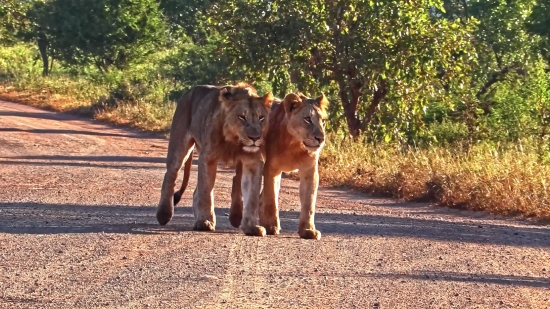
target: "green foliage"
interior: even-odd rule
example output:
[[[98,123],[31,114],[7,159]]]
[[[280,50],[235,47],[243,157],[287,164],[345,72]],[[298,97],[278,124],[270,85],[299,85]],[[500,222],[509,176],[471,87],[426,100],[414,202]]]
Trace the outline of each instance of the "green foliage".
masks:
[[[0,0],[0,44],[11,45],[16,41],[18,31],[25,27],[25,15],[31,3],[24,1],[11,0]]]
[[[266,72],[290,71],[290,80],[308,93],[318,92],[322,86],[336,87],[340,93],[340,100],[347,120],[350,133],[355,136],[366,129],[373,119],[373,115],[379,107],[392,115],[392,127],[387,133],[393,132],[395,128],[406,128],[419,116],[428,98],[439,94],[444,87],[453,87],[463,81],[459,78],[468,71],[474,56],[469,44],[469,35],[474,24],[467,19],[464,23],[442,19],[432,20],[430,8],[441,4],[436,1],[388,1],[384,2],[352,1],[321,4],[317,1],[246,1],[238,0],[221,3],[223,20],[222,29],[230,39],[226,41],[226,48],[232,50],[237,63],[249,65],[255,70]]]
[[[47,13],[40,16],[46,26],[45,31],[49,37],[50,46],[58,51],[60,59],[68,65],[86,65],[93,64],[105,71],[114,66],[120,69],[126,67],[131,63],[141,60],[147,55],[155,51],[163,42],[165,38],[165,22],[159,10],[157,1],[153,0],[100,0],[96,1],[76,0],[53,0],[47,4]]]
[[[40,76],[40,68],[36,66],[33,59],[36,54],[36,48],[28,45],[19,45],[0,47],[0,80],[18,82],[28,81],[36,78]]]

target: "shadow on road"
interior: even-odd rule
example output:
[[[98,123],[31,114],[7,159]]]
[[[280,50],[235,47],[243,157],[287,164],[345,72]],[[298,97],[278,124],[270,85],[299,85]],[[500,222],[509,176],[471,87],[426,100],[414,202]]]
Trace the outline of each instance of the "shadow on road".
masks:
[[[112,137],[140,138],[159,139],[165,139],[164,135],[160,133],[148,133],[125,127],[117,127],[112,124],[108,127],[115,128],[125,133],[120,134],[114,133],[97,132],[93,131],[75,130],[43,129],[30,129],[8,128],[4,128],[0,129],[0,132],[25,132],[41,134],[73,134],[88,135]],[[98,122],[96,123],[101,123],[101,121],[96,121],[76,116],[69,113],[64,113],[34,112],[0,111],[0,116],[22,117],[26,118],[43,119],[58,121],[79,120],[91,123]]]
[[[77,120],[84,119],[73,115],[57,113],[45,112],[27,112],[7,111],[0,111],[0,116],[5,116],[20,117],[40,119],[57,120],[55,121],[71,119]]]
[[[34,160],[57,161],[79,161],[102,162],[122,162],[145,163],[160,163],[164,164],[166,161],[166,157],[155,157],[133,156],[76,156],[54,155],[48,156],[43,155],[39,156],[24,156],[4,157],[0,157],[0,158],[5,159],[28,160]],[[196,160],[193,161],[196,163]]]
[[[25,132],[39,134],[62,134],[81,135],[102,136],[113,137],[136,138],[143,138],[143,136],[128,134],[107,133],[90,131],[76,130],[71,130],[49,129],[31,129],[9,128],[0,128],[0,132]]]
[[[72,162],[40,162],[18,161],[4,161],[0,160],[0,165],[20,165],[27,166],[31,165],[40,166],[62,166],[85,167],[105,168],[114,169],[142,169],[146,170],[157,169],[163,169],[165,166],[153,166],[131,165],[123,165],[101,164],[84,163]]]
[[[0,157],[0,164],[5,165],[22,165],[27,166],[31,165],[40,166],[63,166],[86,167],[112,168],[117,169],[165,169],[166,157],[127,156],[68,156],[58,155],[46,156],[20,156]],[[221,164],[218,167],[218,173],[234,174],[234,167],[226,167]],[[108,164],[114,162],[125,163],[158,163],[158,165],[149,166],[141,165],[118,165]],[[197,166],[198,162],[197,158],[192,160],[192,165]],[[106,164],[83,163],[86,162],[105,162]]]
[[[60,204],[18,203],[0,203],[0,233],[27,234],[92,233],[102,232],[111,233],[123,233],[152,234],[179,231],[191,231],[193,224],[193,216],[191,207],[177,205],[174,219],[166,226],[162,227],[157,224],[155,216],[156,207],[144,206],[80,205]],[[545,228],[524,226],[516,227],[507,225],[464,223],[414,218],[377,215],[365,215],[318,213],[316,217],[316,226],[326,236],[333,234],[360,236],[405,237],[470,243],[491,244],[546,248],[550,247],[550,228]],[[281,211],[281,225],[284,232],[295,236],[298,224],[299,212],[291,211]],[[229,225],[227,217],[228,208],[216,208],[218,232],[241,233]]]

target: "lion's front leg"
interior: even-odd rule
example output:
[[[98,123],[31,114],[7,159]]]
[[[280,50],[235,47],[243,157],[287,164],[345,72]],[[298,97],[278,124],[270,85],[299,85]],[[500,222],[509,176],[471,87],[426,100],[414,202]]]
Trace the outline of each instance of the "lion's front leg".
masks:
[[[264,228],[258,225],[259,198],[261,186],[261,176],[262,166],[256,161],[250,161],[248,162],[242,162],[242,172],[241,188],[244,200],[244,210],[241,225],[241,229],[246,235],[253,236],[265,236],[266,232]]]
[[[264,172],[264,188],[261,195],[260,210],[260,225],[264,227],[268,235],[276,235],[280,233],[280,225],[278,203],[278,199],[280,188],[281,176],[281,172],[267,166]]]
[[[301,205],[301,210],[299,226],[299,230],[298,232],[300,237],[306,239],[315,239],[319,240],[321,237],[321,232],[315,229],[314,220],[316,199],[319,179],[317,166],[317,162],[314,167],[311,167],[305,170],[300,170],[300,185],[299,190]]]
[[[195,217],[194,230],[209,231],[215,230],[216,219],[214,212],[214,203],[213,190],[215,182],[217,169],[217,161],[207,159],[206,156],[201,153],[199,157],[197,187],[193,197],[193,209]]]

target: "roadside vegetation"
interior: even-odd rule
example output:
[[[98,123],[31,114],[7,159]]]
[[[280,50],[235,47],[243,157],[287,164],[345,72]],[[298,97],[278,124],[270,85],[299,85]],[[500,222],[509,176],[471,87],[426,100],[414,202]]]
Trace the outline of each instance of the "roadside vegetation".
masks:
[[[0,98],[65,112],[69,112],[149,131],[168,132],[175,102],[184,91],[197,84],[222,84],[246,81],[255,85],[260,93],[271,91],[279,97],[296,89],[314,97],[324,91],[332,103],[327,127],[331,137],[323,153],[320,167],[322,182],[332,185],[345,185],[374,194],[500,214],[550,220],[550,0],[485,1],[424,0],[420,1],[293,1],[97,0],[34,0],[30,1],[0,0]]]

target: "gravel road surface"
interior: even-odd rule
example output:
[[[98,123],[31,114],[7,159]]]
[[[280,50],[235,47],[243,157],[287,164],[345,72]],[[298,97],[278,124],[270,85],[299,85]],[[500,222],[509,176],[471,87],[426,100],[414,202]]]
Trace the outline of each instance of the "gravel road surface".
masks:
[[[499,218],[483,214],[375,198],[345,189],[319,188],[316,226],[323,234],[321,241],[301,240],[297,234],[299,206],[296,180],[282,179],[281,198],[282,235],[259,238],[247,237],[229,225],[228,216],[232,170],[219,168],[215,191],[217,231],[209,232],[192,232],[191,193],[196,184],[196,174],[191,176],[190,186],[170,223],[164,227],[157,225],[155,214],[164,170],[167,142],[163,137],[110,126],[64,114],[58,114],[0,100],[0,308],[466,308],[550,308],[550,228],[523,220]]]

